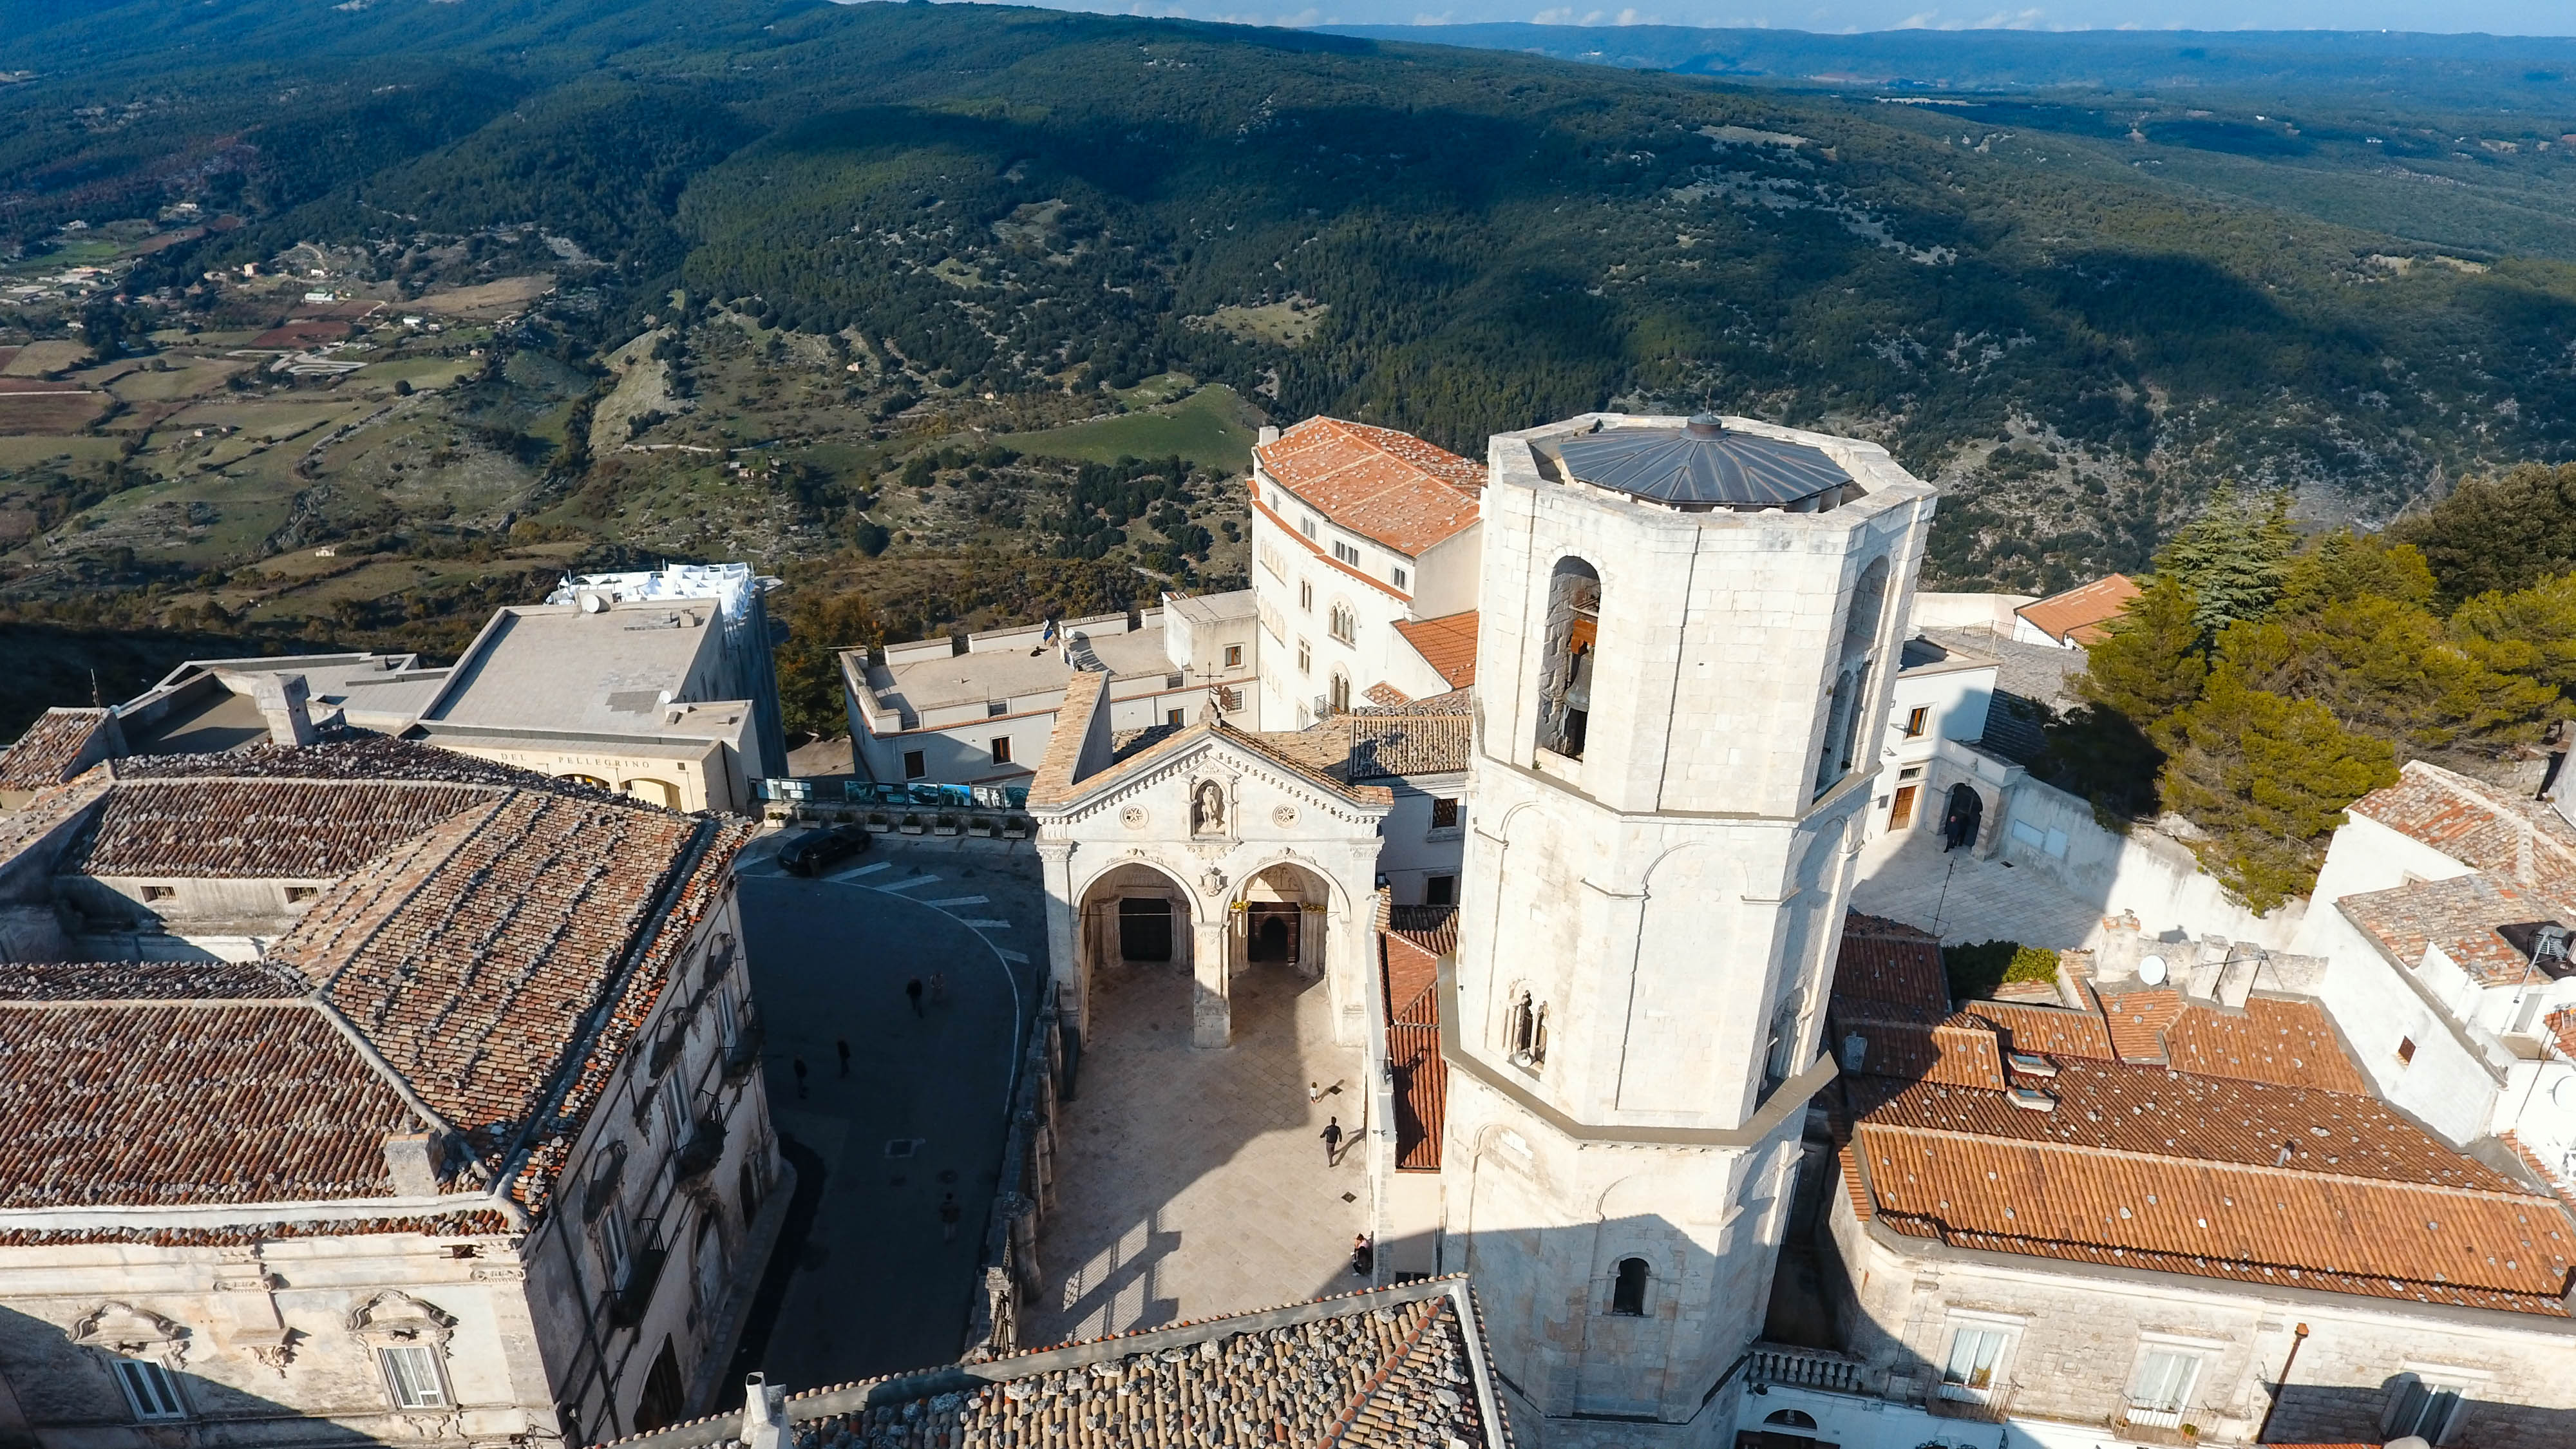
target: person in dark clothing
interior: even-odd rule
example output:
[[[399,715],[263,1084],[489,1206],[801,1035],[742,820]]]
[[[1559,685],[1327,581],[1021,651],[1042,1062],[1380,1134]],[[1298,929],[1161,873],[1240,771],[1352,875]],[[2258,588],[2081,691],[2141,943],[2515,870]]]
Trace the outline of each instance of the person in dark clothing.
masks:
[[[943,1227],[943,1241],[955,1241],[963,1211],[952,1192],[943,1194],[943,1199],[938,1210]]]
[[[1371,1275],[1374,1257],[1373,1244],[1365,1233],[1355,1235],[1351,1257],[1351,1269],[1354,1274],[1365,1278]]]
[[[1326,1148],[1328,1166],[1337,1165],[1339,1149],[1344,1136],[1343,1130],[1339,1125],[1337,1117],[1328,1119],[1327,1125],[1320,1134]]]
[[[843,1078],[848,1078],[851,1058],[851,1048],[846,1039],[838,1039],[835,1043],[839,1066],[839,1075]]]
[[[924,1016],[923,1001],[925,986],[921,978],[912,978],[906,982],[905,991],[916,1017]]]
[[[792,1058],[792,1069],[796,1085],[796,1095],[801,1100],[808,1096],[807,1085],[808,1067],[800,1055]]]

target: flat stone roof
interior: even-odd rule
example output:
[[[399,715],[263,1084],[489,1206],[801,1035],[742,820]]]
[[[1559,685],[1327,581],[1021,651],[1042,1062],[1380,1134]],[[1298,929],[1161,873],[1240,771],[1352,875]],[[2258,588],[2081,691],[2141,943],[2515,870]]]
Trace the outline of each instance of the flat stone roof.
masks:
[[[916,716],[945,708],[1063,690],[1075,671],[1056,644],[1048,643],[1031,655],[1028,648],[995,649],[868,666],[866,680],[881,706]],[[1068,629],[1065,636],[1079,654],[1084,644],[1115,680],[1178,672],[1167,656],[1163,626],[1157,621],[1131,632],[1094,632],[1078,626]]]
[[[590,614],[575,606],[513,606],[500,610],[453,672],[448,686],[422,720],[543,731],[587,731],[613,735],[649,733],[663,726],[666,695],[685,696],[689,678],[709,648],[717,620],[713,602],[685,601],[618,606]]]

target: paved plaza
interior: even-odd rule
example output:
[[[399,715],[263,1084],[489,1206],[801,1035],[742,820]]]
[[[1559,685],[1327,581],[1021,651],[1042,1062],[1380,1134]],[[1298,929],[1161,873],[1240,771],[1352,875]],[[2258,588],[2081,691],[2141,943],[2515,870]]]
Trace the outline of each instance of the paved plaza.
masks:
[[[962,1350],[984,1225],[998,1180],[1014,1033],[1045,973],[1043,894],[1034,850],[1023,842],[882,837],[826,880],[788,878],[770,861],[780,837],[767,837],[747,853],[740,872],[749,965],[763,1016],[768,1093],[778,1129],[819,1156],[826,1170],[813,1227],[803,1242],[779,1247],[796,1262],[758,1360],[773,1382],[808,1388],[953,1360]],[[943,1235],[938,1205],[952,1191],[964,1216],[953,1241]],[[924,1007],[917,1016],[903,988],[914,977],[925,981]],[[852,1049],[846,1077],[836,1047],[843,1041]],[[945,999],[929,1000],[932,977],[941,978]],[[806,1064],[801,1094],[794,1063]]]
[[[1022,1341],[1037,1345],[1294,1302],[1363,1285],[1347,1269],[1350,1241],[1365,1225],[1367,1182],[1361,1135],[1365,1096],[1362,1053],[1330,1041],[1327,987],[1281,966],[1255,966],[1232,978],[1234,1046],[1219,1051],[1192,1048],[1188,977],[1177,968],[1105,969],[1095,989],[1092,1030],[1081,1059],[1077,1097],[1062,1108],[1056,1206],[1043,1225],[1039,1257],[1048,1292],[1026,1310]],[[1338,1166],[1328,1168],[1319,1136],[1331,1116],[1351,1135]],[[1341,1088],[1310,1107],[1308,1082]]]
[[[1953,943],[2008,939],[2039,947],[2068,948],[2092,946],[2100,927],[2102,907],[2068,893],[2035,870],[2008,865],[2000,860],[1978,860],[1969,848],[1944,852],[1936,832],[1915,830],[1884,835],[1864,846],[1851,899],[1851,909],[1916,926]]]

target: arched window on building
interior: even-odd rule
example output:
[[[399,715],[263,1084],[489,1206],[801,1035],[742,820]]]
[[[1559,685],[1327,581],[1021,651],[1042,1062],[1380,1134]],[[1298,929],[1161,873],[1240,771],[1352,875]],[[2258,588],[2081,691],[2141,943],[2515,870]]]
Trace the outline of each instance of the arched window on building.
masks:
[[[1840,636],[1834,678],[1825,702],[1826,726],[1815,781],[1818,794],[1848,775],[1867,752],[1859,734],[1872,690],[1876,643],[1888,593],[1888,565],[1884,556],[1871,561],[1856,584]]]
[[[1646,1312],[1646,1295],[1649,1278],[1648,1264],[1643,1258],[1631,1257],[1620,1260],[1617,1266],[1610,1311],[1614,1315],[1643,1317]]]
[[[1327,701],[1329,714],[1336,715],[1348,713],[1351,708],[1351,685],[1347,675],[1337,669],[1332,674],[1329,681]]]
[[[1546,1050],[1546,1005],[1535,1002],[1527,989],[1515,994],[1506,1019],[1505,1046],[1511,1062],[1534,1072],[1544,1065]]]
[[[1774,1017],[1766,1051],[1762,1092],[1766,1097],[1795,1071],[1795,1053],[1799,1031],[1799,1002],[1793,997],[1781,1004]]]
[[[1585,749],[1590,701],[1596,669],[1594,653],[1598,630],[1602,586],[1597,571],[1584,560],[1570,556],[1557,561],[1550,578],[1543,650],[1539,662],[1538,747],[1579,760]]]
[[[1355,644],[1358,627],[1356,612],[1346,602],[1336,601],[1330,607],[1328,616],[1329,632],[1333,638],[1346,645]]]
[[[1766,1425],[1788,1428],[1812,1430],[1818,1427],[1817,1420],[1806,1412],[1794,1409],[1781,1409],[1768,1414],[1763,1421]]]

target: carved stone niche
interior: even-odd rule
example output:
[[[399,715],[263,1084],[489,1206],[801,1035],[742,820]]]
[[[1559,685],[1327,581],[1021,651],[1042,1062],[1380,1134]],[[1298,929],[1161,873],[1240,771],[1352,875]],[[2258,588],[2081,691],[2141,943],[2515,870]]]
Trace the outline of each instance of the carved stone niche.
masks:
[[[152,1361],[174,1370],[180,1367],[188,1347],[189,1330],[167,1318],[120,1301],[107,1301],[75,1322],[71,1337],[75,1343],[108,1351],[121,1356]]]

